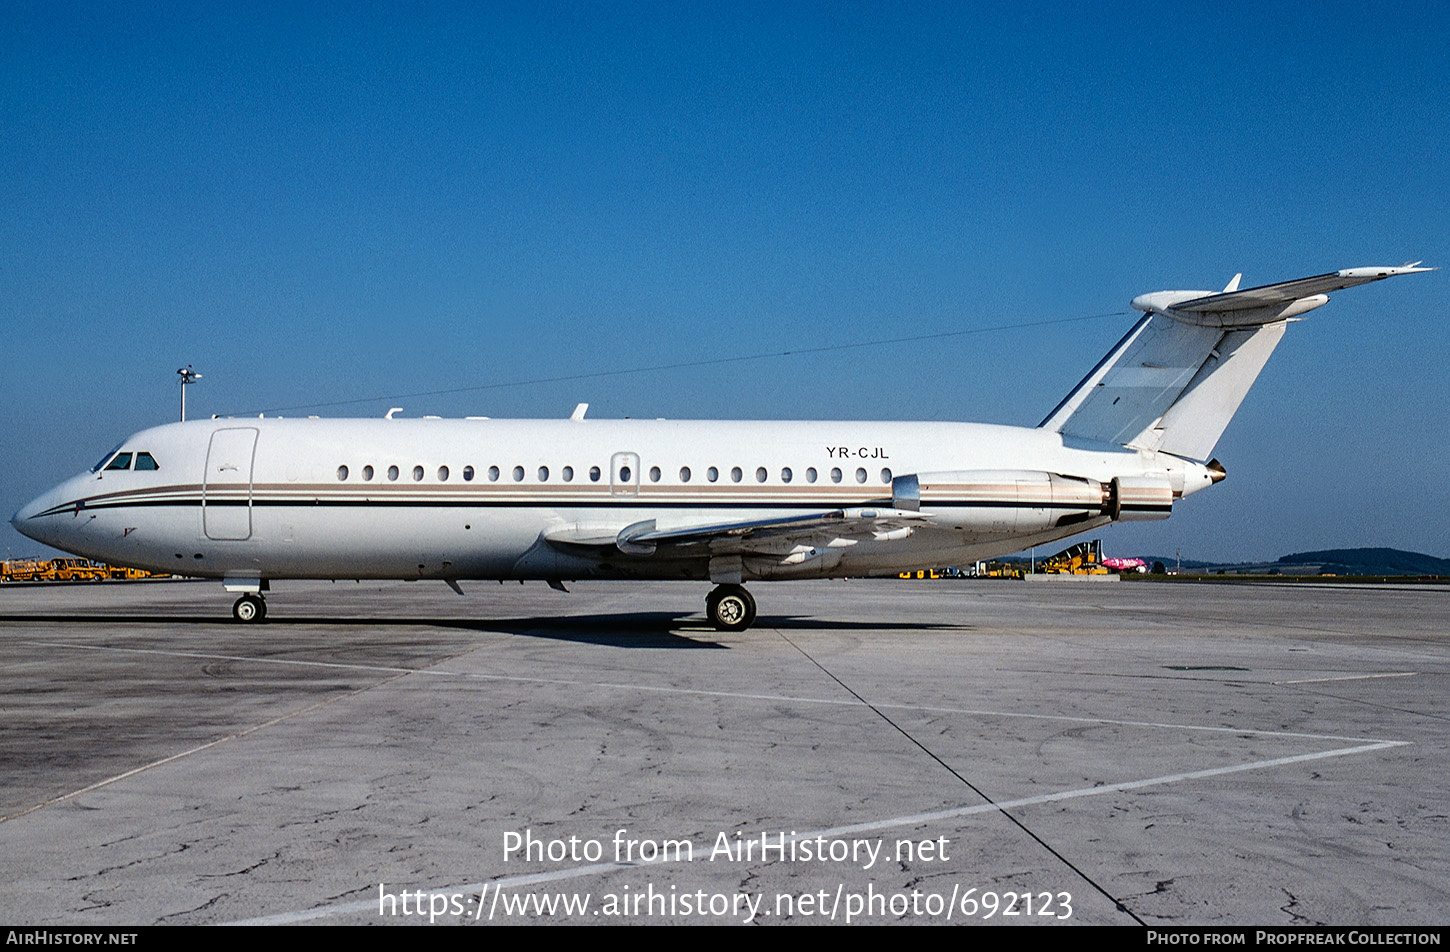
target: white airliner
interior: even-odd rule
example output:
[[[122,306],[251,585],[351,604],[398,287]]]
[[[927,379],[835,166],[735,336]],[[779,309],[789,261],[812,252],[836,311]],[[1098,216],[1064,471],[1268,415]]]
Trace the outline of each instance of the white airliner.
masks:
[[[1176,501],[1225,478],[1224,468],[1208,456],[1292,319],[1327,302],[1327,293],[1392,276],[1431,270],[1414,264],[1352,269],[1239,291],[1239,275],[1222,291],[1161,291],[1132,300],[1145,315],[1036,429],[963,423],[587,420],[583,404],[569,420],[321,419],[216,419],[163,425],[130,436],[88,471],[60,484],[14,514],[17,530],[55,548],[118,565],[223,580],[240,621],[260,621],[267,611],[262,594],[273,579],[437,579],[459,591],[459,580],[515,580],[642,579],[710,580],[707,617],[720,630],[746,629],[757,612],[745,581],[880,575],[992,558],[1122,521],[1167,519]]]

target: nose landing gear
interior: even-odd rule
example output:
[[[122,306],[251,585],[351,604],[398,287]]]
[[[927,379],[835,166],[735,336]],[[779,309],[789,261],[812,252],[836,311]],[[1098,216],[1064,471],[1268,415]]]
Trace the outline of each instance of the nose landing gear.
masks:
[[[706,599],[707,620],[718,630],[725,631],[737,631],[747,629],[756,619],[756,604],[752,595],[742,585],[726,584],[719,586],[710,592]]]
[[[243,595],[234,603],[232,611],[235,619],[240,622],[247,623],[255,623],[260,622],[266,617],[266,602],[260,594],[249,593]]]

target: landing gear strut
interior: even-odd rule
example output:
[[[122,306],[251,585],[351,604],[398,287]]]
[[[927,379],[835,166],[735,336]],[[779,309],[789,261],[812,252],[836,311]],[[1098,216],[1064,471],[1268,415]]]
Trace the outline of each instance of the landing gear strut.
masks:
[[[233,605],[233,614],[235,619],[240,622],[249,623],[261,622],[266,616],[266,602],[260,594],[250,593],[241,596]]]
[[[718,586],[706,598],[707,618],[718,631],[737,631],[747,629],[756,619],[756,604],[752,595],[741,585],[726,584]]]

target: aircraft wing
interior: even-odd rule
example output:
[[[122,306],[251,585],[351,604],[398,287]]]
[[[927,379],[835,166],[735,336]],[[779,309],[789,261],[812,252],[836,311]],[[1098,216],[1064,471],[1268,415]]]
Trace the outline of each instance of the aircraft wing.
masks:
[[[546,531],[543,538],[550,543],[594,547],[611,546],[628,555],[651,556],[663,545],[679,556],[747,553],[782,554],[815,544],[852,543],[869,539],[899,538],[931,522],[931,514],[883,507],[859,507],[753,520],[661,526],[653,519],[631,524],[615,531],[607,527],[566,525]]]
[[[1418,262],[1397,267],[1369,267],[1345,269],[1330,273],[1247,289],[1213,294],[1172,305],[1173,310],[1201,313],[1218,313],[1267,307],[1276,304],[1287,303],[1403,274],[1434,270],[1417,266]]]

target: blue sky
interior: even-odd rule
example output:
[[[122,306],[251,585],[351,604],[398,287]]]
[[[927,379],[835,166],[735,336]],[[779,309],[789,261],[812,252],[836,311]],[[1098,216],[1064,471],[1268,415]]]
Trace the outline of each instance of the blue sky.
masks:
[[[376,416],[401,403],[409,415],[562,416],[586,400],[593,416],[969,420],[1034,425],[1128,327],[1127,300],[1145,290],[1219,287],[1240,270],[1246,286],[1365,264],[1450,263],[1450,8],[1438,3],[1355,6],[1284,4],[947,4],[80,4],[15,2],[0,25],[0,394],[5,401],[0,509],[6,515],[134,430],[176,418],[175,368],[190,363],[206,376],[191,391],[191,414],[285,411]],[[1170,522],[1108,530],[1109,551],[1243,560],[1340,545],[1385,545],[1450,556],[1449,271],[1348,290],[1291,330],[1216,451],[1231,479],[1183,504]],[[1093,315],[1118,314],[1075,323],[688,369],[307,409],[309,405]],[[35,550],[6,524],[0,551]]]

